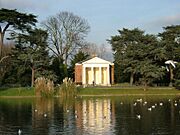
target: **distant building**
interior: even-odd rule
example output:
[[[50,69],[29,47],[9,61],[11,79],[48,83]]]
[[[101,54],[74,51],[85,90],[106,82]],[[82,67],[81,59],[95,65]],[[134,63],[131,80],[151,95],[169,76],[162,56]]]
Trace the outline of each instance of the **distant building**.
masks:
[[[92,58],[75,64],[75,83],[77,84],[81,84],[85,86],[90,85],[98,85],[109,86],[114,83],[114,63],[107,61],[98,57],[94,57]]]

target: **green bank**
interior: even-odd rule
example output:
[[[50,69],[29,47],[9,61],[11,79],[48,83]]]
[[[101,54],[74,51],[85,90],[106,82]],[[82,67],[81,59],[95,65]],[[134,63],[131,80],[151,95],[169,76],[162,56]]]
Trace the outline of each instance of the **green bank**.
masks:
[[[86,87],[88,88],[78,88],[78,95],[81,96],[112,96],[130,95],[180,95],[180,91],[172,87],[149,87],[145,92],[144,89],[141,87],[94,87],[90,88]]]
[[[111,96],[136,95],[180,95],[180,90],[178,90],[172,87],[149,87],[145,92],[144,89],[141,87],[85,87],[87,88],[78,87],[77,90],[77,96]],[[35,92],[34,88],[26,87],[20,87],[18,88],[0,88],[0,97],[4,97],[8,96],[15,97],[33,97],[35,96]]]
[[[35,96],[35,93],[34,88],[28,87],[20,87],[18,88],[0,88],[0,94],[1,98],[3,96],[25,96],[23,97],[28,96],[30,97],[31,96]]]

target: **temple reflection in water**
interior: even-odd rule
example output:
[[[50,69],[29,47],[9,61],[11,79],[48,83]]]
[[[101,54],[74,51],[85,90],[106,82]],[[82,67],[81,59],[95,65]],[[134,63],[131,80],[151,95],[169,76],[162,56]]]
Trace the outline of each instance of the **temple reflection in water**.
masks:
[[[93,100],[93,99],[91,100],[83,100],[81,104],[75,104],[75,110],[77,111],[77,115],[76,124],[77,126],[83,128],[84,130],[85,131],[89,133],[107,133],[111,130],[112,131],[114,127],[112,127],[113,123],[115,119],[113,118],[115,117],[114,108],[110,101],[110,99],[97,99]]]
[[[28,135],[34,134],[35,135],[57,134],[80,135],[88,135],[101,134],[105,135],[120,134],[127,135],[131,134],[135,135],[150,134],[180,134],[180,118],[179,120],[180,112],[180,99],[175,97],[171,99],[167,98],[163,98],[157,99],[157,97],[143,98],[143,102],[137,102],[137,97],[131,97],[128,100],[127,97],[115,98],[103,97],[99,98],[93,97],[80,97],[75,99],[67,99],[63,100],[62,98],[45,99],[41,98],[25,99],[0,99],[0,134],[17,134],[18,129],[21,129],[22,133]],[[141,116],[141,119],[136,118],[137,114]],[[155,106],[151,111],[147,108]],[[143,104],[145,100],[147,103]]]

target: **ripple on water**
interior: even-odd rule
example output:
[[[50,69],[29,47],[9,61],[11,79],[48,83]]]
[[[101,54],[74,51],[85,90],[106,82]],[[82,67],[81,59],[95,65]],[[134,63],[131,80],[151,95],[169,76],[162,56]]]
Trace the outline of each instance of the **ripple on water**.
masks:
[[[20,101],[18,104],[14,103],[13,106],[8,104],[0,103],[0,111],[1,117],[4,116],[0,120],[1,123],[0,128],[0,135],[10,135],[17,135],[18,129],[22,129],[22,134],[50,134],[87,135],[93,135],[97,134],[110,135],[118,134],[123,135],[145,135],[143,134],[152,135],[162,135],[171,134],[180,135],[180,122],[179,105],[174,106],[174,102],[173,98],[169,103],[168,99],[152,100],[150,99],[144,100],[144,97],[142,103],[138,102],[136,106],[133,105],[135,100],[129,101],[123,100],[119,98],[118,100],[111,99],[107,97],[108,98],[96,99],[80,99],[77,103],[70,104],[67,112],[67,104],[56,102],[51,104],[45,103],[41,100],[39,102],[22,105]],[[39,107],[37,112],[33,111],[32,112],[34,104]],[[147,109],[153,105],[156,106],[151,112]],[[141,115],[141,119],[137,119],[136,117],[139,113]],[[148,103],[144,106],[143,104],[145,100]],[[47,117],[42,116],[45,113],[47,113]],[[164,105],[160,106],[161,101]],[[121,105],[120,103],[124,103]],[[43,112],[40,114],[38,113]]]

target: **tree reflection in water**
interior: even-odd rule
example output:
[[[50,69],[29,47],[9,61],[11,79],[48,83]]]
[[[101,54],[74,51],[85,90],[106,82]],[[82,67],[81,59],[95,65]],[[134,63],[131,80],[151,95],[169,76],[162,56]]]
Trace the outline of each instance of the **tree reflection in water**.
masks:
[[[142,97],[141,96],[142,100],[137,100],[137,97],[124,97],[110,98],[106,97],[102,98],[83,98],[70,99],[57,98],[49,99],[40,98],[24,99],[0,99],[0,134],[17,134],[18,129],[22,129],[22,134],[30,135],[32,134],[36,135],[57,134],[70,134],[83,135],[90,134],[88,135],[101,134],[107,135],[116,134],[128,135],[131,134],[137,135],[150,134],[180,134],[180,121],[179,117],[180,105],[179,98],[174,97],[169,100],[168,98],[154,97]],[[140,115],[141,119],[137,119],[136,115]],[[148,108],[152,108],[150,112]]]

